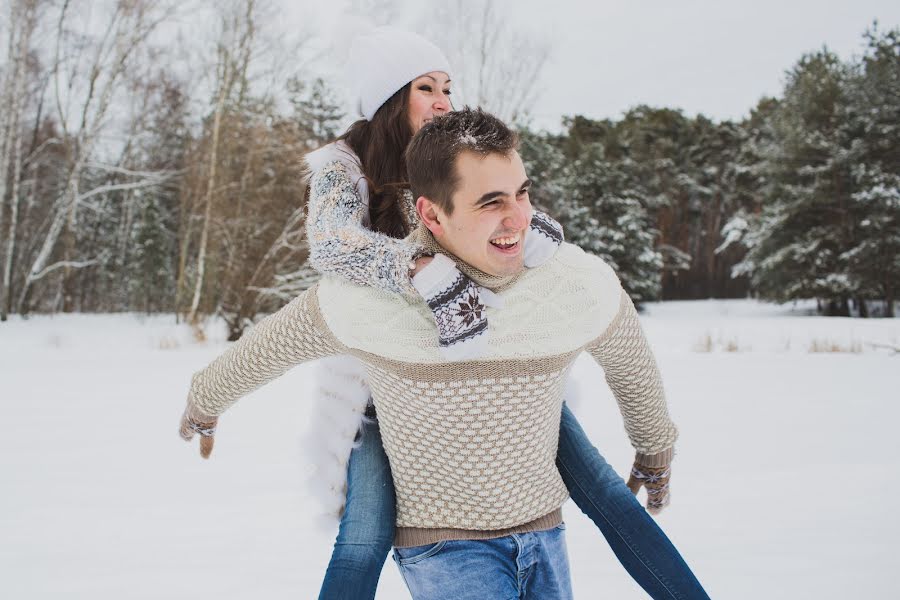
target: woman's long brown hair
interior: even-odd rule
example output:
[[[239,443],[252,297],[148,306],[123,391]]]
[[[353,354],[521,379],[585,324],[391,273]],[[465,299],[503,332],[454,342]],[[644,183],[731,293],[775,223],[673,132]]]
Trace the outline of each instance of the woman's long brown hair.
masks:
[[[356,121],[338,138],[345,141],[360,159],[363,172],[369,183],[369,210],[373,230],[398,238],[405,237],[409,232],[400,203],[401,193],[408,188],[408,177],[403,154],[412,137],[408,114],[408,106],[411,83],[399,90],[377,110],[371,121],[363,119]]]

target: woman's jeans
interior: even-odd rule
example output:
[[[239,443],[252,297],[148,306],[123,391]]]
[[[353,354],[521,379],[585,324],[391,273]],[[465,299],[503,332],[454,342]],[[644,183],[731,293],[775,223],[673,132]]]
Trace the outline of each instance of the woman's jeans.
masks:
[[[563,525],[549,530],[516,534],[488,540],[449,540],[423,546],[394,549],[394,559],[414,600],[572,600],[572,592]]]
[[[654,599],[708,600],[708,596],[676,549],[627,487],[624,482],[593,446],[570,410],[563,404],[557,466],[574,502],[596,524],[621,563],[636,582]],[[376,423],[365,425],[360,446],[351,453],[348,471],[348,491],[345,512],[320,594],[319,600],[373,600],[382,567],[392,543],[395,515],[395,497],[387,458],[381,444],[381,437]]]

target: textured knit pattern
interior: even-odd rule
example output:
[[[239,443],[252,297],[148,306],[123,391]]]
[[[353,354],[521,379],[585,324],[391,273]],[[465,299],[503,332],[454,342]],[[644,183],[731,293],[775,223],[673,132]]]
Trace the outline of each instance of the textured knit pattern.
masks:
[[[409,262],[421,253],[421,249],[408,241],[393,238],[367,229],[369,206],[360,196],[344,165],[339,162],[332,162],[312,175],[310,182],[310,196],[306,223],[310,249],[309,263],[321,273],[336,274],[355,283],[414,297],[419,297],[410,280]],[[403,197],[408,202],[411,196],[405,193]]]
[[[422,539],[430,528],[498,531],[546,518],[562,505],[568,493],[555,466],[562,395],[567,374],[579,353],[587,349],[604,367],[636,450],[649,455],[666,454],[675,441],[676,431],[668,417],[659,375],[631,304],[611,269],[601,260],[565,243],[544,267],[528,270],[514,286],[501,293],[505,307],[490,314],[496,333],[489,342],[488,358],[454,363],[442,360],[426,306],[400,297],[328,276],[281,311],[263,321],[194,379],[191,400],[207,414],[218,415],[234,400],[301,361],[347,352],[364,362],[378,412],[385,451],[389,457],[397,495],[398,539]]]
[[[329,332],[321,317],[316,295],[308,290],[277,312],[265,318],[242,336],[240,340],[192,378],[190,402],[204,413],[211,416],[217,416],[224,412],[233,402],[269,381],[278,377],[297,364],[310,360],[344,353],[345,349]]]
[[[455,345],[464,345],[481,336],[486,346],[487,320],[485,306],[482,302],[480,291],[473,281],[464,275],[457,269],[453,260],[442,254],[436,254],[430,264],[413,279],[413,284],[425,300],[434,317],[438,330],[440,347],[445,349]],[[484,350],[482,346],[476,357]]]
[[[531,359],[564,354],[594,342],[620,311],[623,293],[615,273],[601,260],[570,244],[563,244],[556,255],[541,268],[523,270],[510,285],[502,278],[490,278],[504,290],[497,293],[503,304],[502,308],[487,307],[490,335],[488,347],[482,358],[487,360],[512,358]],[[399,361],[427,364],[446,362],[438,347],[438,336],[431,319],[431,312],[423,302],[409,302],[392,294],[350,285],[335,278],[323,278],[319,290],[319,296],[329,327],[346,345]],[[465,273],[480,285],[486,285],[472,268]]]
[[[397,527],[485,529],[498,529],[533,520],[558,508],[569,495],[555,467],[564,376],[570,364],[564,359],[529,368],[508,363],[473,365],[456,371],[394,364],[367,356],[370,384],[374,394],[384,446],[390,459],[397,496]]]
[[[419,256],[443,251],[432,241],[430,248],[424,248],[420,242],[420,235],[415,232],[403,241],[369,230],[369,200],[360,196],[360,186],[353,180],[363,177],[348,165],[347,158],[330,162],[312,174],[310,181],[310,194],[306,224],[310,248],[310,264],[321,273],[341,276],[355,283],[405,295],[410,298],[419,297],[410,280],[409,262]],[[562,227],[546,213],[534,211],[531,230],[526,236],[525,253],[532,257],[527,266],[535,268],[550,258],[562,241]],[[401,194],[401,211],[411,232],[419,226],[413,195],[407,190]],[[492,289],[496,287],[489,279],[482,284]],[[530,240],[534,241],[535,251],[529,254]]]
[[[562,225],[544,213],[534,210],[529,232],[527,236],[524,251],[524,266],[531,268],[544,263],[548,258],[554,254],[564,238]]]
[[[627,432],[631,442],[638,454],[638,461],[647,466],[661,466],[671,461],[671,453],[659,455],[661,450],[671,448],[677,436],[677,431],[668,414],[661,378],[652,352],[643,333],[636,310],[627,295],[623,295],[622,308],[612,331],[585,349],[603,366],[607,383],[613,391],[624,419]]]
[[[446,336],[441,336],[440,345],[444,347],[470,339],[479,335],[487,330],[487,322],[485,314],[485,306],[481,303],[477,286],[469,279],[458,273],[452,282],[435,296],[426,299],[429,307],[434,314],[440,332],[445,332]]]

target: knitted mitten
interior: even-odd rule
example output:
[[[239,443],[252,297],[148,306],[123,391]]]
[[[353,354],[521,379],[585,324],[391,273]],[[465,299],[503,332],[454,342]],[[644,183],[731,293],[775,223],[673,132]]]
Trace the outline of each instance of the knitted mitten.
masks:
[[[214,444],[214,436],[217,424],[218,418],[206,415],[201,411],[189,402],[181,419],[179,434],[184,440],[190,442],[196,433],[200,435],[200,453],[203,458],[209,458]]]
[[[488,289],[478,286],[457,269],[453,260],[443,254],[436,254],[431,262],[412,278],[413,285],[426,301],[432,312],[439,333],[439,348],[443,356],[449,360],[464,360],[480,356],[486,350],[488,329],[485,306],[500,308],[501,299]]]
[[[646,508],[650,514],[658,514],[670,501],[669,491],[670,465],[659,467],[648,467],[635,462],[632,467],[627,486],[636,496],[641,486],[645,487],[648,494]]]
[[[541,265],[553,255],[564,239],[562,226],[550,216],[540,211],[533,211],[529,233],[526,237],[524,247],[524,266],[531,268]]]

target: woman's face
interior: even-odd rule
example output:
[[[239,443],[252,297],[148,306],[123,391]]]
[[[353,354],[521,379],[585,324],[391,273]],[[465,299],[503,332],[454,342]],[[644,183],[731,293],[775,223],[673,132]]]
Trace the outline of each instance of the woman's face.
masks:
[[[445,72],[434,71],[420,76],[411,82],[408,110],[408,115],[413,135],[424,125],[434,117],[445,113],[451,110],[450,95],[450,78]]]

